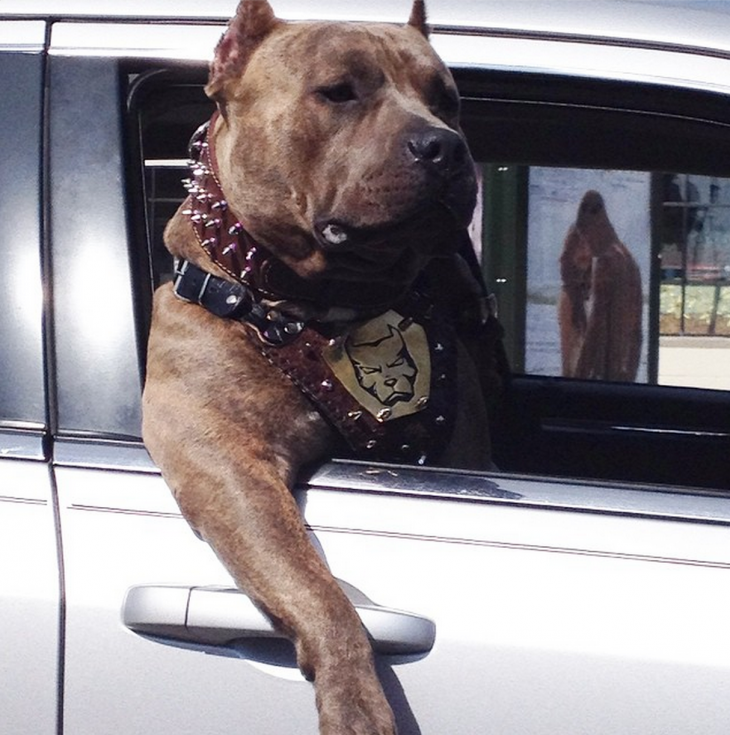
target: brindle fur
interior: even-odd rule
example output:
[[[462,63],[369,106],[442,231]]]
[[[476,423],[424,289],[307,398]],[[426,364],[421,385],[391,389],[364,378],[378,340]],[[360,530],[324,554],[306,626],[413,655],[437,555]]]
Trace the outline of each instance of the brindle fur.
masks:
[[[303,278],[383,278],[402,290],[440,247],[467,223],[473,202],[449,204],[456,214],[431,216],[421,204],[431,194],[425,175],[408,158],[407,137],[425,126],[459,131],[454,111],[434,113],[434,99],[454,88],[452,79],[427,42],[422,2],[416,0],[410,24],[400,27],[381,24],[284,23],[275,18],[266,0],[244,0],[216,51],[207,91],[223,112],[214,131],[222,184],[230,204],[254,236]],[[219,319],[199,306],[177,300],[168,283],[155,293],[144,402],[144,439],[188,522],[213,548],[234,579],[294,642],[300,668],[314,683],[322,735],[394,735],[394,718],[375,671],[370,643],[356,613],[309,540],[290,489],[301,466],[327,456],[334,445],[332,429],[288,379],[271,367],[238,321]],[[458,467],[483,467],[489,464],[486,416],[476,369],[460,347],[460,410],[452,441],[441,462]],[[358,244],[364,253],[394,266],[362,275],[339,263],[340,252],[323,247],[313,230],[327,218],[370,232],[404,222],[397,239],[366,240]],[[165,230],[168,250],[218,275],[225,275],[201,250],[185,217],[178,211]],[[353,77],[367,100],[345,110],[325,103],[314,89],[345,77]]]

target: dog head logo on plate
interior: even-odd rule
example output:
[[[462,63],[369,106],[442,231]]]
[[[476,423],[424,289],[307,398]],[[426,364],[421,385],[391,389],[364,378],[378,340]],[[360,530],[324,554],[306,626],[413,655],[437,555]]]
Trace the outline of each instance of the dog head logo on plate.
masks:
[[[381,422],[418,412],[427,406],[429,396],[431,365],[427,338],[423,327],[391,310],[361,325],[347,335],[345,339],[325,349],[324,358],[337,378],[354,398],[368,411]]]
[[[385,406],[390,407],[401,401],[409,401],[413,398],[415,381],[418,374],[418,368],[409,351],[401,332],[388,323],[388,333],[372,342],[363,342],[359,343],[352,339],[346,341],[346,351],[355,370],[355,374],[359,385],[378,400]]]

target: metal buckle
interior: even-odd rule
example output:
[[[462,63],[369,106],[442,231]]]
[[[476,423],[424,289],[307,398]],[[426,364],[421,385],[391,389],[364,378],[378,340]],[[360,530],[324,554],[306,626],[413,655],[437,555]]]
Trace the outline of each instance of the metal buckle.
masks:
[[[274,347],[282,346],[293,342],[305,328],[304,322],[288,318],[275,310],[271,310],[259,303],[255,303],[248,315],[243,320],[255,328],[261,340]]]
[[[188,269],[189,265],[189,261],[175,257],[174,262],[174,272],[175,278],[173,284],[173,290],[176,296],[187,303],[194,303],[193,300],[182,295],[179,291],[180,284]]]

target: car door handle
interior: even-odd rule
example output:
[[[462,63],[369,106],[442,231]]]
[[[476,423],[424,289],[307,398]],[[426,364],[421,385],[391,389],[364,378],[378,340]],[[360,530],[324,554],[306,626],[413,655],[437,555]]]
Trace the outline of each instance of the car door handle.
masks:
[[[211,645],[226,645],[236,640],[248,638],[285,638],[284,634],[274,629],[270,621],[243,592],[230,588],[139,585],[129,589],[123,605],[122,618],[125,626],[137,633]],[[376,605],[355,587],[340,581],[340,586],[353,604],[370,637],[375,652],[390,654],[424,654],[432,649],[435,639],[435,623],[429,619],[415,614]]]

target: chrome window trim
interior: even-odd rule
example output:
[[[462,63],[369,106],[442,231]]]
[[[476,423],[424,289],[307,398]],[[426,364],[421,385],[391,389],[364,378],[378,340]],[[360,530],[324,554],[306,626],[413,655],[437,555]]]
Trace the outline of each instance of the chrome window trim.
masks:
[[[170,60],[208,62],[225,27],[223,24],[214,25],[129,23],[60,22],[53,25],[49,54],[63,56],[87,56],[166,59]]]
[[[677,520],[730,525],[730,497],[719,492],[623,483],[513,475],[493,472],[479,473],[433,468],[422,468],[335,460],[319,466],[305,481],[308,489],[350,490],[383,494],[454,499],[534,508],[669,520]]]
[[[707,523],[730,526],[730,497],[719,492],[622,483],[603,483],[595,481],[513,475],[498,473],[477,473],[455,470],[390,465],[344,460],[333,460],[319,465],[307,476],[300,478],[298,490],[356,491],[370,494],[476,502],[540,509]],[[66,467],[115,470],[160,474],[141,442],[74,438],[57,440],[54,447],[54,465]]]
[[[519,73],[544,74],[697,89],[725,93],[729,93],[730,58],[699,55],[691,52],[661,49],[627,47],[618,45],[596,43],[589,46],[584,42],[536,38],[525,38],[454,35],[436,35],[433,40],[436,50],[449,65],[473,67]]]
[[[8,20],[0,17],[0,51],[37,53],[43,50],[45,41],[46,22],[38,20]]]
[[[684,87],[726,93],[730,92],[730,55],[703,55],[702,49],[628,47],[616,42],[601,43],[601,39],[588,46],[585,39],[568,40],[554,37],[516,37],[510,34],[492,35],[485,30],[466,33],[434,33],[431,38],[435,48],[448,64],[523,73],[551,74],[676,87]],[[59,22],[53,25],[50,53],[55,55],[98,56],[129,58],[165,59],[171,61],[208,62],[224,27],[220,25]]]
[[[46,460],[45,439],[45,431],[41,425],[18,423],[17,429],[6,426],[0,427],[0,459],[20,459],[42,461]]]
[[[156,474],[160,474],[142,442],[79,438],[61,438],[54,443],[53,462],[55,466],[95,469],[123,470]]]

